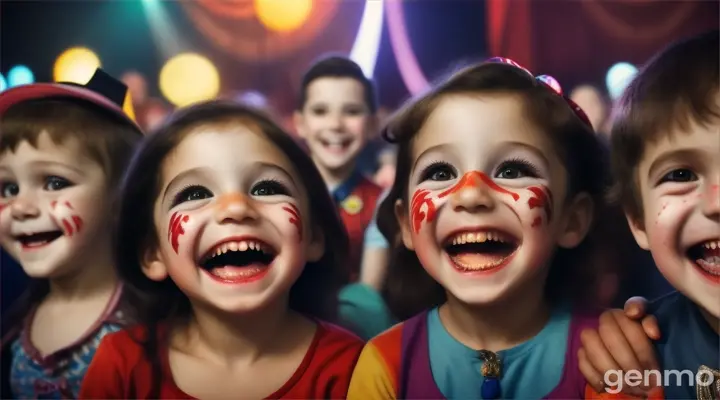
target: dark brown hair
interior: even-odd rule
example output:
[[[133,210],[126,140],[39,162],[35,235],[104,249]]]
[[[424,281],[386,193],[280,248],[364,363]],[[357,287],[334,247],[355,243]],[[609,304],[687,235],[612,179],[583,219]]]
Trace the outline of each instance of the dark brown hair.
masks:
[[[708,124],[720,118],[717,99],[720,85],[720,31],[716,30],[692,38],[677,42],[655,56],[629,85],[618,104],[611,136],[613,174],[617,182],[613,190],[613,197],[620,202],[631,217],[642,219],[642,200],[638,186],[637,167],[644,155],[645,145],[672,133],[677,130],[686,131],[693,122]]]
[[[48,98],[25,101],[12,106],[0,117],[0,153],[10,150],[14,152],[20,143],[27,142],[36,148],[39,136],[45,132],[55,144],[61,144],[65,141],[72,138],[76,139],[87,155],[101,166],[108,180],[108,186],[113,188],[118,185],[133,151],[134,146],[141,140],[142,134],[136,126],[90,102],[76,99]]]
[[[350,78],[356,80],[363,86],[364,92],[364,99],[367,107],[371,114],[377,113],[378,104],[375,87],[372,81],[367,78],[358,64],[348,58],[340,56],[327,56],[315,62],[303,75],[297,109],[302,111],[307,100],[307,89],[313,81],[323,78]]]
[[[157,330],[159,324],[183,320],[191,315],[190,302],[170,278],[160,282],[149,279],[143,272],[140,261],[147,250],[158,245],[153,216],[153,206],[160,190],[160,173],[164,160],[186,137],[200,127],[209,125],[246,124],[260,131],[288,157],[298,171],[302,185],[307,189],[313,226],[323,232],[325,253],[318,262],[308,264],[290,290],[289,307],[295,311],[333,322],[336,318],[337,292],[348,280],[347,271],[341,267],[346,263],[348,238],[336,212],[327,211],[335,209],[320,175],[309,157],[282,128],[262,113],[234,102],[214,101],[193,106],[177,112],[157,131],[147,136],[136,153],[125,177],[122,191],[116,252],[120,275],[133,295],[133,301],[137,314],[133,318],[148,328],[147,336],[141,340],[147,355],[153,364],[154,376],[162,375],[157,355]]]
[[[598,222],[605,211],[603,199],[605,189],[608,184],[606,154],[591,128],[575,114],[565,99],[521,69],[510,65],[497,63],[481,63],[462,70],[437,84],[427,93],[406,103],[393,117],[386,128],[386,136],[399,143],[396,179],[386,199],[380,204],[378,226],[393,247],[389,272],[384,294],[389,306],[398,318],[405,319],[425,309],[439,305],[445,300],[445,290],[425,272],[415,253],[406,249],[400,239],[400,228],[394,213],[394,206],[398,198],[408,205],[408,183],[412,162],[412,140],[440,101],[448,95],[479,94],[507,94],[516,96],[523,102],[528,118],[549,135],[568,173],[568,199],[581,192],[587,192],[595,202],[594,221]],[[588,294],[599,268],[592,264],[593,255],[603,250],[596,225],[581,244],[573,249],[558,249],[555,253],[545,291],[551,301],[569,297],[580,301]]]

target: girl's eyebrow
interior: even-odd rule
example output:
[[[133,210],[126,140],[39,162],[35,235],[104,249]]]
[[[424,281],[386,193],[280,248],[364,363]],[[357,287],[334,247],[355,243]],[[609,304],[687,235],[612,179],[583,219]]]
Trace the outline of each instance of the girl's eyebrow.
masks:
[[[413,172],[416,168],[418,163],[428,154],[434,152],[438,152],[444,150],[444,149],[452,147],[452,144],[448,143],[443,143],[428,148],[418,155],[411,169]]]
[[[174,177],[169,183],[166,187],[163,193],[162,200],[164,202],[167,195],[174,187],[178,185],[178,182],[180,182],[187,177],[192,175],[205,173],[208,168],[206,167],[196,167],[184,171]]]
[[[275,164],[261,161],[257,161],[250,164],[247,168],[253,171],[271,170],[276,172],[282,175],[288,179],[295,187],[299,187],[291,174],[283,168]]]

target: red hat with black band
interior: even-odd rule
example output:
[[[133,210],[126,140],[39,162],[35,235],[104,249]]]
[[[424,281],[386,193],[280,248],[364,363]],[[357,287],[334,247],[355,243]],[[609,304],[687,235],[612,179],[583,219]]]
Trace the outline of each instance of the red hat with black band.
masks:
[[[73,100],[90,104],[132,125],[141,133],[143,133],[134,121],[131,105],[125,101],[128,94],[128,87],[99,68],[85,86],[72,83],[39,83],[15,87],[0,93],[0,117],[13,105],[27,101],[55,98]]]

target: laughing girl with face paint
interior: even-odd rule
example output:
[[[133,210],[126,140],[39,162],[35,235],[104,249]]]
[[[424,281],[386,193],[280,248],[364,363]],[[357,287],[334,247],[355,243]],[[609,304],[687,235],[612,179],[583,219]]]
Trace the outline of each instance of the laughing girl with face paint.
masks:
[[[396,180],[379,213],[378,224],[390,243],[396,243],[388,279],[387,300],[398,317],[410,319],[371,340],[362,353],[350,385],[349,399],[425,398],[583,398],[586,382],[576,366],[580,329],[597,324],[597,315],[583,306],[592,292],[595,253],[610,250],[600,245],[598,220],[605,210],[603,199],[606,171],[601,146],[581,109],[561,95],[556,81],[548,77],[537,78],[510,60],[494,59],[459,72],[423,96],[410,102],[393,118],[386,130],[386,137],[399,145]]]
[[[335,320],[338,287],[347,282],[340,269],[347,252],[347,237],[336,213],[326,212],[334,206],[312,161],[281,128],[261,114],[234,103],[214,102],[191,107],[175,115],[167,125],[145,139],[127,173],[121,200],[117,249],[122,277],[137,295],[136,304],[143,325],[108,336],[102,343],[86,377],[80,398],[285,398],[300,399],[345,397],[351,373],[363,345],[359,338],[322,320]]]

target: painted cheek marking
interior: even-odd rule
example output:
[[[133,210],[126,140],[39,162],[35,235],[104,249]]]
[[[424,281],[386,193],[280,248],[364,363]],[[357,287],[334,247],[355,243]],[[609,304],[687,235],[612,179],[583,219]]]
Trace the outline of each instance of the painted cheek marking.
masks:
[[[551,192],[547,188],[543,186],[544,187],[529,187],[528,190],[532,192],[534,196],[528,199],[528,205],[531,210],[532,209],[538,207],[542,207],[547,215],[547,221],[549,224],[552,218],[553,200]],[[530,226],[535,227],[541,224],[542,219],[537,216]]]
[[[441,193],[438,197],[442,198],[460,191],[461,190],[467,188],[479,187],[479,183],[483,183],[496,192],[510,195],[517,202],[519,198],[519,194],[510,191],[503,188],[498,185],[488,176],[482,172],[474,171],[470,171],[464,174],[459,182],[451,188]]]
[[[298,208],[293,204],[288,204],[288,206],[283,206],[282,209],[290,214],[289,222],[295,225],[298,231],[300,241],[302,241],[303,231],[303,227]]]
[[[411,217],[414,231],[418,233],[424,220],[431,222],[434,218],[436,212],[436,208],[432,200],[428,196],[431,192],[425,189],[421,189],[416,191],[411,201]],[[423,205],[426,205],[427,211],[422,211]]]
[[[79,232],[80,232],[83,226],[83,220],[80,218],[82,217],[76,216],[75,215],[71,217],[76,226],[76,231]]]
[[[71,237],[75,234],[80,232],[84,224],[84,223],[81,217],[76,215],[70,215],[70,218],[60,218],[60,222],[64,228],[66,234]],[[61,204],[70,210],[74,210],[73,206],[67,201],[66,201]],[[55,201],[50,202],[51,209],[55,210],[59,202]]]
[[[62,219],[61,221],[66,231],[68,236],[72,237],[74,232],[73,229],[72,225],[69,223],[67,219]]]
[[[1,214],[3,210],[11,204],[9,203],[5,204],[0,204],[0,212]]]
[[[179,237],[185,233],[184,227],[181,225],[189,221],[189,216],[185,215],[175,212],[171,217],[169,224],[168,234],[168,238],[174,251],[178,254],[179,242]]]

